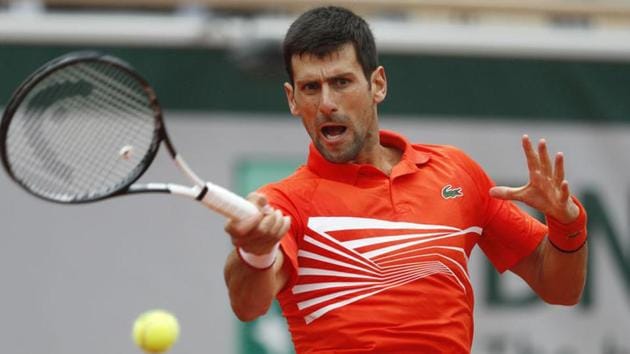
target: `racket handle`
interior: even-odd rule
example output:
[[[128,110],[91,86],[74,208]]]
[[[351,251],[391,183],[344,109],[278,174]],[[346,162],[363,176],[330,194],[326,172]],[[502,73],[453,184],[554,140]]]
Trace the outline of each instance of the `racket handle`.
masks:
[[[254,216],[260,212],[256,206],[240,196],[220,186],[207,182],[206,181],[207,192],[201,200],[202,203],[211,209],[229,218],[240,220]]]

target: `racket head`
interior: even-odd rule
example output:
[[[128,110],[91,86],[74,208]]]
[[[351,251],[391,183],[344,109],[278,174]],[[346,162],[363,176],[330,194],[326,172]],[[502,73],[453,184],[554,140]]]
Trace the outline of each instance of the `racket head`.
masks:
[[[162,117],[162,111],[154,91],[147,82],[130,65],[115,57],[96,52],[73,52],[50,61],[30,75],[17,89],[6,106],[0,125],[0,156],[4,167],[10,177],[28,192],[45,200],[62,203],[80,203],[91,202],[122,194],[145,172],[156,156],[161,142],[167,139]]]

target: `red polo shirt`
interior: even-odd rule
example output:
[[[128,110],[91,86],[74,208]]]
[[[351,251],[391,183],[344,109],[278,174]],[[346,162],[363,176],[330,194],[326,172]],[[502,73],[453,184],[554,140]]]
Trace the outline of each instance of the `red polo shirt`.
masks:
[[[508,269],[534,250],[546,233],[546,227],[522,211],[512,203],[490,198],[487,190],[494,184],[479,166],[462,152],[453,147],[433,145],[411,145],[403,137],[391,132],[381,131],[381,144],[403,151],[401,161],[395,165],[389,176],[370,165],[330,163],[311,145],[307,164],[286,179],[263,187],[260,191],[269,197],[270,203],[292,217],[291,231],[281,242],[291,276],[278,298],[289,327],[297,353],[470,353],[473,336],[473,291],[468,274],[468,257],[477,243],[500,272]]]

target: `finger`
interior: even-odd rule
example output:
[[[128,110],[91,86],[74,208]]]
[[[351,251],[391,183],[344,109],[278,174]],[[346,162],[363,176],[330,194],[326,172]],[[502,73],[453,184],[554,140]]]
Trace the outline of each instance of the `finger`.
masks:
[[[538,170],[539,166],[538,157],[532,146],[531,142],[528,135],[522,135],[522,146],[526,157],[528,169],[531,175],[534,171]]]
[[[552,176],[552,169],[548,151],[547,144],[545,139],[540,139],[538,146],[538,156],[540,163],[540,167],[542,171],[545,176]]]
[[[521,200],[520,193],[524,187],[520,187],[516,188],[501,186],[497,186],[490,188],[489,193],[491,197],[499,199],[508,200]]]
[[[278,235],[283,225],[284,218],[280,210],[275,210],[273,214],[274,220],[274,222],[271,228],[270,233],[270,234],[275,236]]]
[[[256,192],[249,193],[246,199],[256,206],[260,209],[262,210],[268,203],[266,196],[264,194]]]
[[[279,232],[279,235],[284,235],[288,232],[291,225],[291,218],[288,216],[284,216],[283,219],[282,227]]]
[[[232,236],[232,240],[234,244],[235,239],[241,238],[250,233],[258,224],[262,218],[262,214],[257,214],[247,218],[239,220],[229,219],[225,226],[225,232]]]
[[[554,177],[553,177],[555,185],[560,185],[564,180],[565,178],[564,161],[564,156],[562,152],[558,152],[556,155],[554,165]]]
[[[257,231],[262,234],[269,235],[273,233],[273,230],[278,218],[279,218],[277,213],[275,213],[279,211],[273,211],[268,214],[264,215],[264,216],[258,226]]]
[[[570,195],[570,190],[568,181],[564,180],[561,183],[561,189],[560,187],[561,192],[561,196],[560,197],[563,202],[565,202],[569,200],[571,193]]]

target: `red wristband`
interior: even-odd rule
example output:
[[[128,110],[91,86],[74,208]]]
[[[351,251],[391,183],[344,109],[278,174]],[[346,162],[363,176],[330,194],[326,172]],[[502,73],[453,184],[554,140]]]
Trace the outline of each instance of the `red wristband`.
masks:
[[[585,209],[578,200],[578,199],[572,196],[572,200],[579,207],[579,214],[577,219],[568,224],[564,224],[560,222],[552,217],[546,215],[546,220],[548,228],[548,239],[551,244],[558,249],[564,252],[574,252],[583,247],[587,239],[587,217]]]

